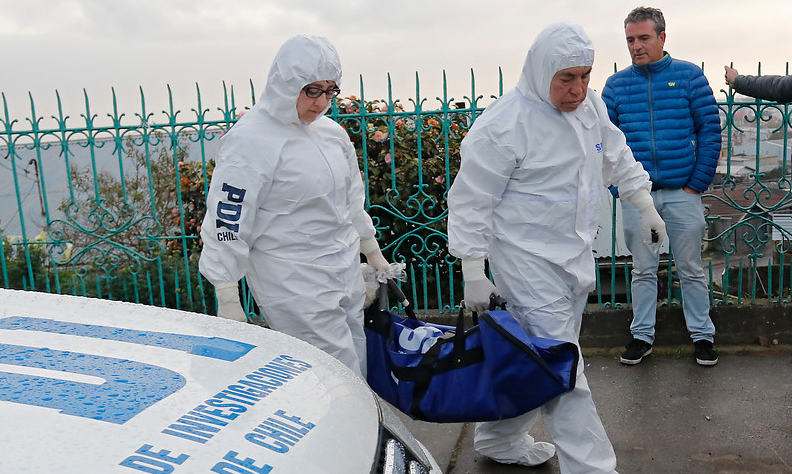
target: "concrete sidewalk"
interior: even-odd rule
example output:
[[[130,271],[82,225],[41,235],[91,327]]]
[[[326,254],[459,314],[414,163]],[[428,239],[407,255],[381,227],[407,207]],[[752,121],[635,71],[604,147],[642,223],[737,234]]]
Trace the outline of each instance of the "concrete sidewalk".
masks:
[[[768,349],[718,347],[721,361],[714,367],[699,367],[686,349],[658,349],[637,366],[625,366],[619,363],[617,353],[613,351],[595,353],[585,359],[585,370],[600,416],[616,451],[619,473],[627,474],[792,474],[792,351],[787,345]],[[402,415],[406,425],[435,457],[445,474],[559,473],[557,456],[538,468],[499,464],[478,455],[472,449],[473,424],[435,424],[411,420]],[[537,425],[532,433],[537,440],[551,441],[541,425]]]

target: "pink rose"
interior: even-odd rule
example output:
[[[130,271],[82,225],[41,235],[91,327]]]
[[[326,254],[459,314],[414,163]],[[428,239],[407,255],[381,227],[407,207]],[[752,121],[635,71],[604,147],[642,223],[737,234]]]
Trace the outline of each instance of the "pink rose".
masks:
[[[387,132],[383,132],[379,130],[375,131],[372,137],[374,141],[379,143],[385,140],[388,136]]]
[[[384,160],[386,164],[391,164],[392,160],[391,155],[392,154],[388,153],[384,156]]]

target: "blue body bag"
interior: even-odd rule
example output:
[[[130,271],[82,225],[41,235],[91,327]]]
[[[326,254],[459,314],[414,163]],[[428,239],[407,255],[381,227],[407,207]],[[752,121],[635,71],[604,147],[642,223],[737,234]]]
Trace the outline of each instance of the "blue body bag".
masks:
[[[519,416],[574,388],[579,354],[576,344],[528,335],[519,323],[505,310],[488,311],[479,317],[479,323],[464,330],[464,313],[460,311],[456,327],[427,323],[411,318],[403,318],[373,305],[365,311],[365,328],[367,343],[367,380],[371,388],[384,399],[414,419],[433,422],[460,422],[491,421]]]

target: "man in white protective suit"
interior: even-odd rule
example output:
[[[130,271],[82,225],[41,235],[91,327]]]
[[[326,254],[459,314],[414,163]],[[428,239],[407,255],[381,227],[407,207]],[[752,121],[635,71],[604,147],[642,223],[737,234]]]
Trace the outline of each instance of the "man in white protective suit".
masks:
[[[486,311],[490,294],[499,294],[506,300],[511,313],[531,335],[578,343],[582,315],[589,292],[595,288],[595,271],[592,245],[598,226],[600,198],[608,185],[617,185],[625,198],[644,210],[642,223],[647,241],[655,231],[660,243],[665,236],[664,223],[654,209],[647,172],[634,159],[621,131],[610,123],[605,105],[598,94],[587,89],[594,58],[594,47],[581,27],[567,23],[549,25],[537,37],[527,54],[518,86],[497,100],[476,120],[461,145],[461,167],[450,190],[448,228],[450,253],[462,260],[465,306],[475,311]],[[498,462],[539,465],[553,456],[557,448],[561,474],[616,473],[615,453],[596,411],[580,360],[575,389],[518,418],[476,424],[474,447],[477,452]],[[536,442],[528,432],[540,412],[554,443]],[[495,285],[486,278],[484,267],[488,257]]]
[[[365,378],[366,368],[365,338],[362,313],[365,291],[360,265],[360,252],[364,253],[369,264],[380,272],[389,266],[377,243],[371,218],[364,209],[364,189],[354,149],[344,129],[324,114],[340,91],[341,67],[337,52],[326,38],[297,35],[289,40],[278,51],[270,70],[265,90],[258,103],[239,120],[222,139],[207,199],[207,212],[200,231],[203,244],[199,270],[214,285],[218,303],[218,316],[241,321],[248,320],[239,301],[238,281],[244,277],[265,320],[271,328],[291,335],[319,347]]]

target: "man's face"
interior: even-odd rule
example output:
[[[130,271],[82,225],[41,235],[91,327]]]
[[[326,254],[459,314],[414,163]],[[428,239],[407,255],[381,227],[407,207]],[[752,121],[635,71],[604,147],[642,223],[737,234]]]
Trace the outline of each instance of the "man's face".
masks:
[[[643,21],[635,23],[628,23],[625,29],[626,39],[633,64],[641,66],[658,61],[663,58],[663,51],[666,35],[664,31],[657,35],[655,28],[655,21],[648,19]]]
[[[550,85],[550,96],[552,104],[561,112],[570,112],[576,110],[582,103],[586,97],[592,66],[581,66],[559,70],[554,76]]]
[[[325,110],[331,100],[324,93],[316,98],[311,98],[307,96],[305,90],[301,90],[297,102],[296,107],[300,121],[304,123],[311,123]],[[331,81],[317,81],[305,87],[312,87],[323,90],[329,90],[335,87],[335,82]]]

